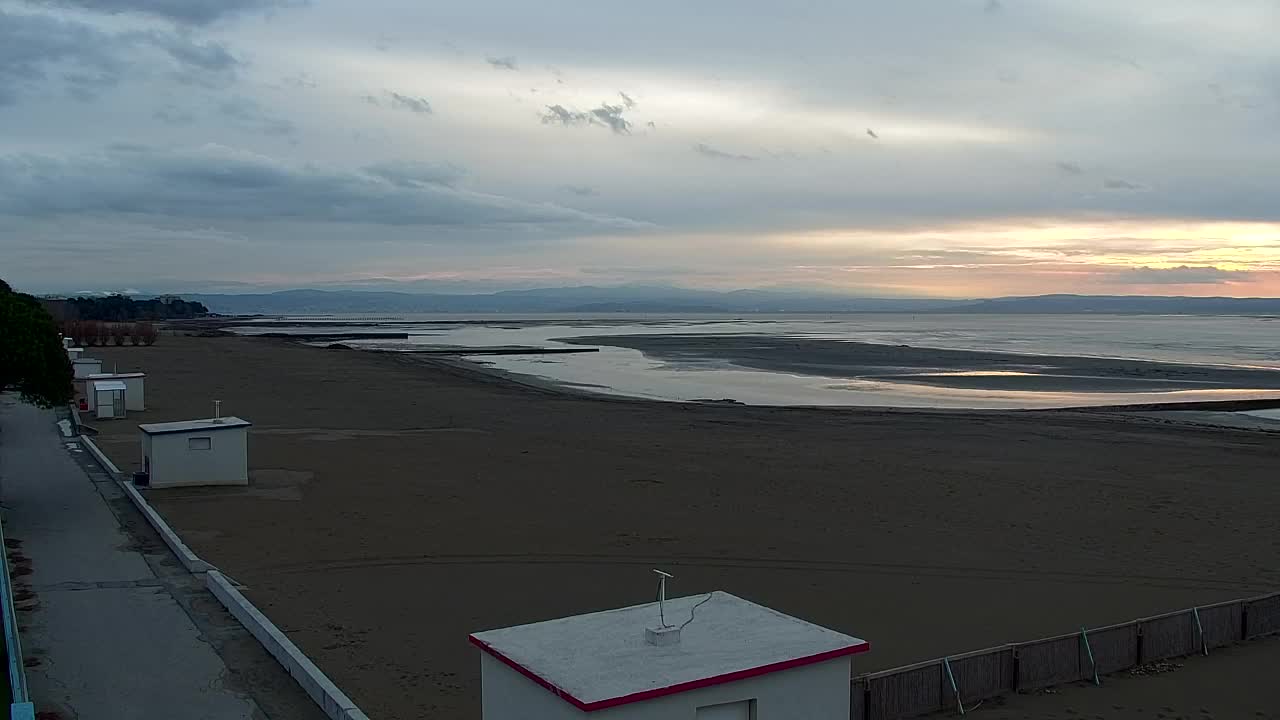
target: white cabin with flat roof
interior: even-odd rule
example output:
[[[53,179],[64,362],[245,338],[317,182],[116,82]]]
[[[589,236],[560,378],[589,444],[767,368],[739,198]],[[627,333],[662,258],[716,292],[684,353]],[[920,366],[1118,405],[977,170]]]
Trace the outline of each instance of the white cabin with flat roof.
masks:
[[[235,416],[208,419],[140,425],[144,472],[148,473],[150,486],[155,487],[214,485],[247,485],[249,481],[247,465],[247,431],[251,423]]]
[[[850,711],[851,656],[869,649],[868,642],[806,622],[721,591],[664,601],[660,618],[659,602],[472,634],[469,640],[481,649],[483,720],[581,720],[589,715],[599,720],[849,720]]]
[[[93,358],[83,357],[79,357],[72,360],[74,375],[74,379],[79,380],[87,379],[90,375],[101,374],[101,360]]]
[[[91,375],[86,379],[86,394],[88,409],[95,410],[96,401],[93,389],[97,383],[105,381],[122,381],[126,387],[125,396],[125,409],[129,411],[145,411],[145,373],[137,373],[102,373]]]
[[[123,419],[126,414],[126,385],[120,381],[104,380],[89,384],[87,395],[91,400],[96,419]]]

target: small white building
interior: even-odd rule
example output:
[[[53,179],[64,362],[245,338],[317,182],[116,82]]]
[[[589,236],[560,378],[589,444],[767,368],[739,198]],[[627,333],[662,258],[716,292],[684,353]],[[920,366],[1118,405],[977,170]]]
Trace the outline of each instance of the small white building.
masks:
[[[247,430],[252,424],[235,416],[208,419],[140,425],[144,472],[148,472],[150,485],[158,488],[162,487],[204,485],[248,485],[247,452]]]
[[[101,360],[87,357],[80,357],[72,360],[75,380],[87,379],[90,375],[101,374]]]
[[[129,411],[145,411],[145,373],[110,373],[90,375],[86,380],[86,394],[88,409],[95,410],[95,399],[93,388],[97,383],[105,381],[119,381],[124,383],[126,387],[125,398],[125,409]]]
[[[71,349],[74,344],[74,339],[66,337],[62,337],[61,339],[64,349]]]
[[[868,642],[797,619],[720,591],[666,601],[661,609],[654,603],[472,634],[469,640],[481,649],[483,720],[580,720],[588,715],[599,720],[848,720],[850,714],[851,655],[869,650]]]
[[[100,419],[121,419],[125,417],[126,411],[126,386],[124,382],[116,380],[100,380],[96,382],[90,382],[87,391],[87,396],[93,404],[91,409],[95,409],[95,418]]]
[[[77,347],[69,347],[65,349],[70,360],[73,362],[79,359],[84,351],[83,348]]]

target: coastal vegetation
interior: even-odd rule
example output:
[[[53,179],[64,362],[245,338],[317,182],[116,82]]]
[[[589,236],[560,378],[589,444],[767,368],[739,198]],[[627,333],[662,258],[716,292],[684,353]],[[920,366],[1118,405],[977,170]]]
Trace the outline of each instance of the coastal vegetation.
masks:
[[[71,364],[62,344],[55,321],[35,297],[13,291],[8,284],[0,279],[0,391],[15,390],[19,392],[23,400],[44,407],[66,404],[72,399],[73,393]]]

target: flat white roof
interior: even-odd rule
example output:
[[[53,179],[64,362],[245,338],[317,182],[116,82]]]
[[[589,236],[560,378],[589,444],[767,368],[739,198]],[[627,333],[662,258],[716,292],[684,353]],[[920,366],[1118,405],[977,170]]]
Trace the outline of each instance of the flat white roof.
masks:
[[[721,591],[666,601],[666,623],[678,626],[693,618],[682,630],[679,644],[659,647],[645,642],[644,629],[659,626],[659,604],[653,603],[472,634],[470,642],[582,710],[591,711],[766,674],[862,652],[870,649],[867,642],[784,614]]]
[[[101,364],[101,360],[93,358],[82,357],[73,360],[72,363],[86,363]]]
[[[98,373],[89,375],[87,379],[96,380],[103,379],[132,378],[145,377],[145,373],[139,372],[135,372],[131,373]]]
[[[116,380],[100,380],[93,383],[95,391],[123,391],[128,388],[124,382]]]
[[[235,417],[228,416],[218,419],[213,418],[162,423],[142,424],[138,426],[142,432],[153,435],[158,434],[181,433],[247,427],[252,424],[248,421]]]

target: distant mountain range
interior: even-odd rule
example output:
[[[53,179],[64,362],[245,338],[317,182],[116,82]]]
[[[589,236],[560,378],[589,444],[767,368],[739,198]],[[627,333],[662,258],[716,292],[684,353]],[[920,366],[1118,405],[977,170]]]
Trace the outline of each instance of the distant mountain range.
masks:
[[[972,300],[889,298],[863,298],[824,294],[765,290],[709,291],[653,286],[592,287],[592,286],[507,291],[479,294],[438,294],[383,291],[301,289],[257,294],[182,294],[186,299],[200,301],[216,314],[466,313],[577,313],[581,314],[620,313],[669,314],[704,313],[810,313],[859,312],[1075,314],[1221,314],[1280,315],[1280,298],[1260,298],[1052,295]]]

